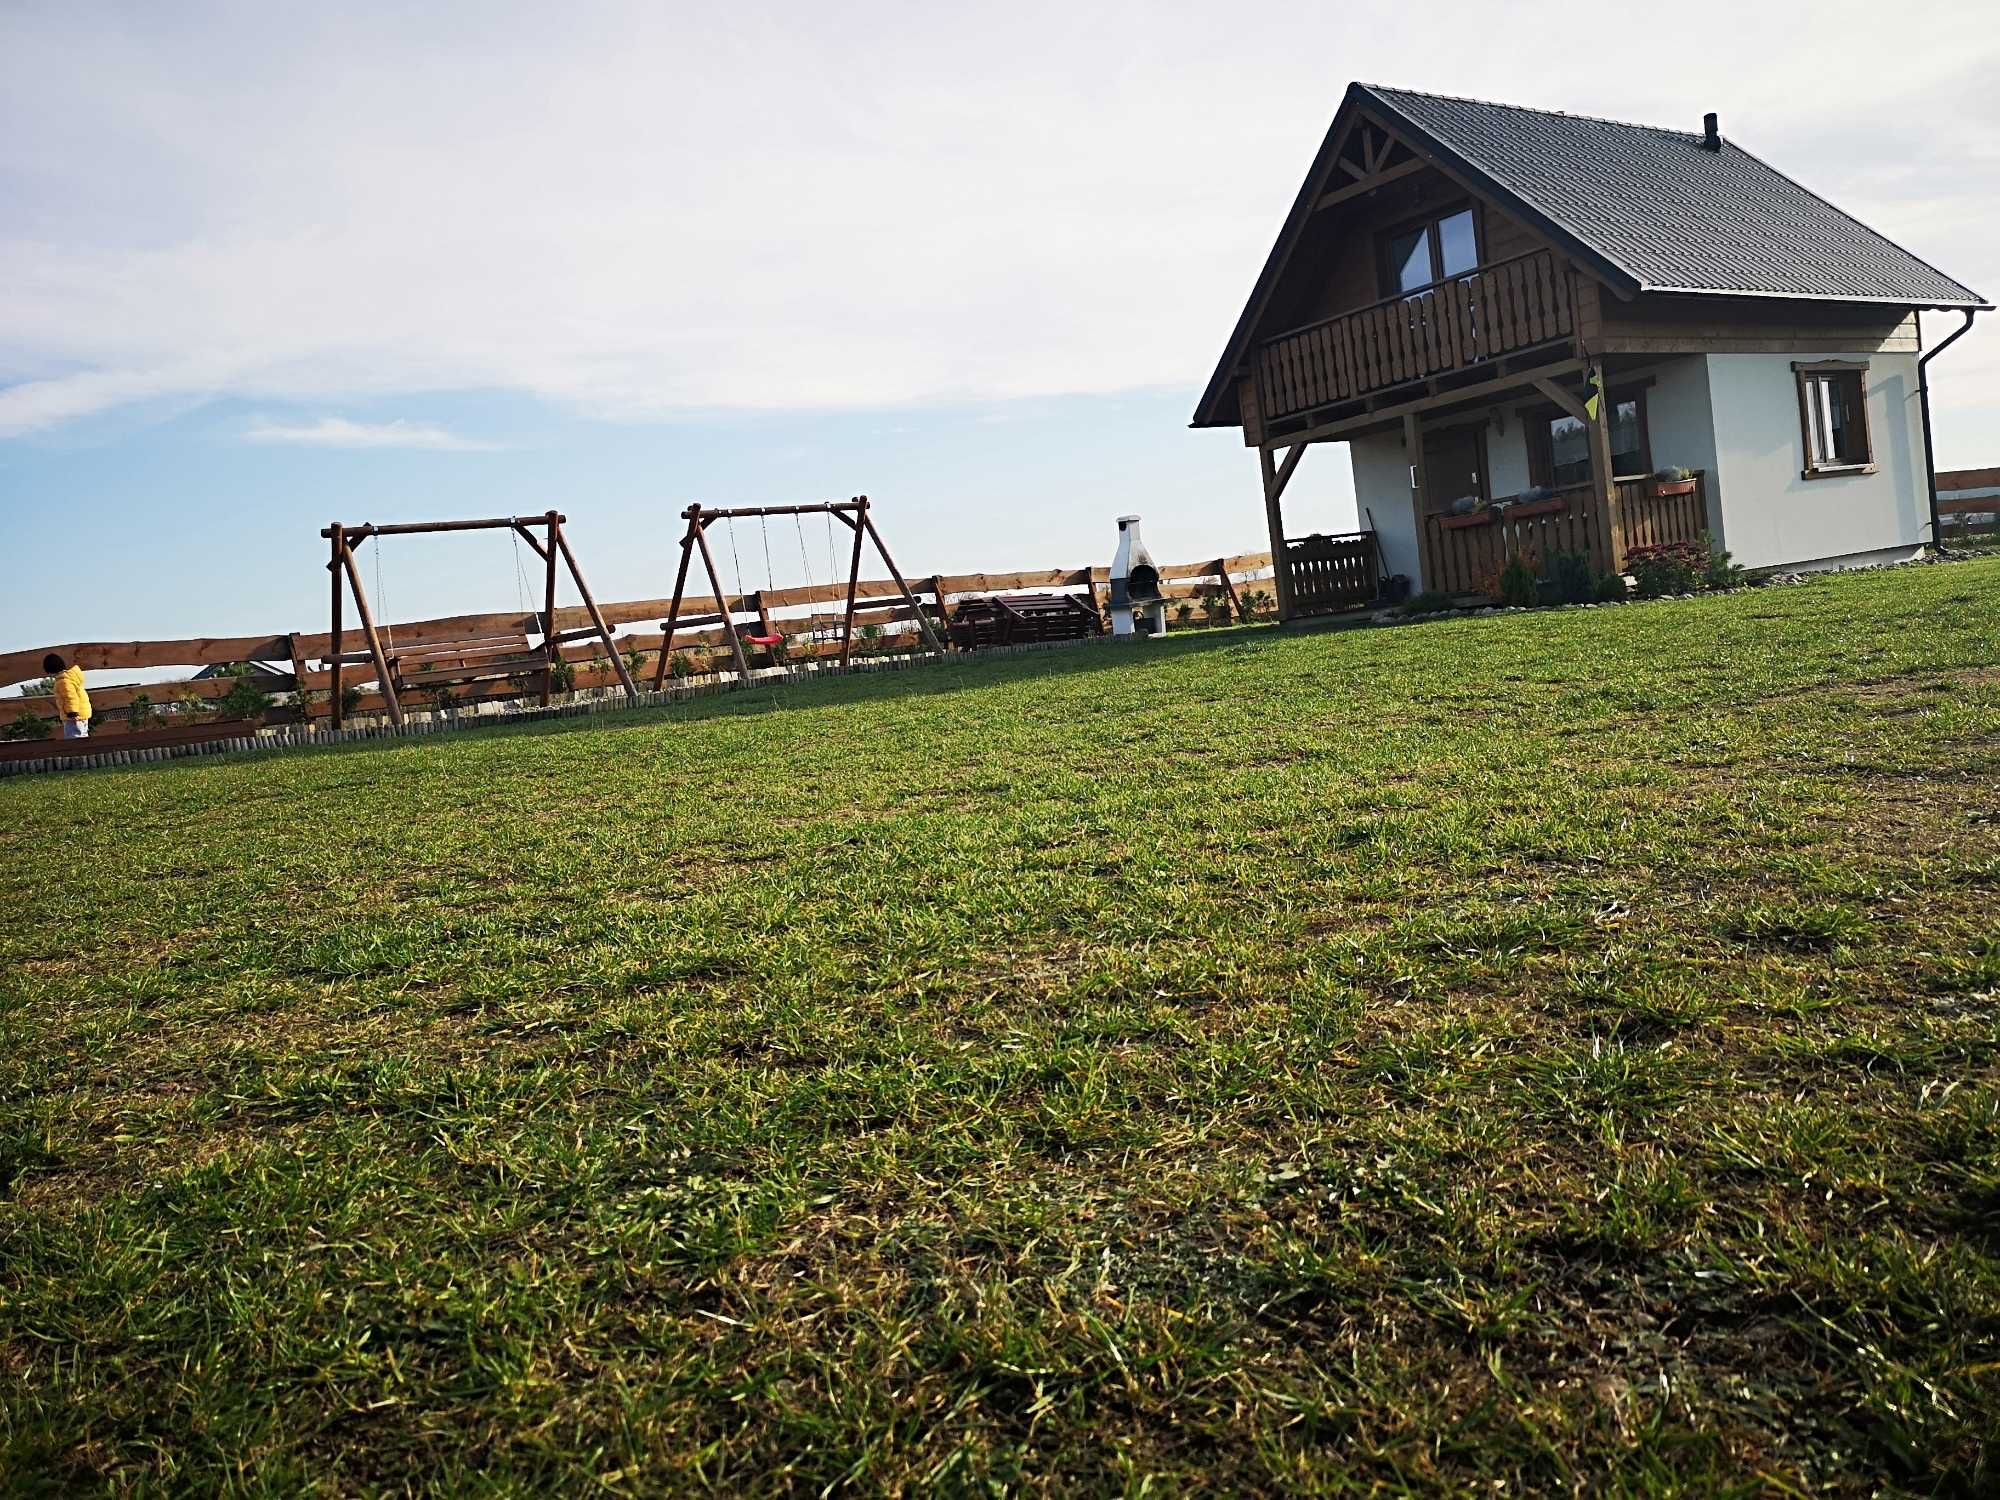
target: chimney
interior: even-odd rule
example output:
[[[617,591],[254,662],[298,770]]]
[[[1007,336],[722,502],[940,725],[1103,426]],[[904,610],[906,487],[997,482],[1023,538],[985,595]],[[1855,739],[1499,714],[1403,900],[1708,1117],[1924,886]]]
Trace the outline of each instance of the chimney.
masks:
[[[1721,152],[1722,142],[1718,132],[1718,116],[1714,111],[1704,114],[1703,127],[1704,133],[1700,144],[1703,149],[1713,152]]]

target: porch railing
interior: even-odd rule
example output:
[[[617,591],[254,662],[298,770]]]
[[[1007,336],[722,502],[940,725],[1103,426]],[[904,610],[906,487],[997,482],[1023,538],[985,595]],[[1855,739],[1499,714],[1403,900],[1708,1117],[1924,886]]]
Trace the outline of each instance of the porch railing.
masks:
[[[1513,555],[1524,555],[1543,573],[1554,556],[1565,553],[1583,554],[1599,572],[1623,572],[1628,553],[1635,547],[1700,539],[1707,530],[1706,475],[1697,474],[1684,494],[1650,479],[1619,480],[1613,485],[1618,527],[1613,527],[1590,485],[1566,487],[1547,499],[1507,503],[1465,515],[1435,513],[1425,516],[1422,540],[1425,588],[1450,594],[1494,596],[1501,571]],[[1622,533],[1622,546],[1614,549],[1614,537]]]
[[[1418,290],[1288,332],[1266,342],[1260,349],[1258,371],[1265,418],[1282,418],[1439,374],[1467,368],[1497,357],[1574,336],[1574,316],[1571,277],[1549,250],[1539,250],[1488,265]]]
[[[1617,487],[1626,549],[1700,539],[1708,529],[1705,475],[1697,475],[1690,481],[1662,486],[1650,480],[1619,481]]]
[[[1327,615],[1367,605],[1379,597],[1381,580],[1377,542],[1372,531],[1334,535],[1314,535],[1285,541],[1280,565],[1286,570],[1293,616]]]

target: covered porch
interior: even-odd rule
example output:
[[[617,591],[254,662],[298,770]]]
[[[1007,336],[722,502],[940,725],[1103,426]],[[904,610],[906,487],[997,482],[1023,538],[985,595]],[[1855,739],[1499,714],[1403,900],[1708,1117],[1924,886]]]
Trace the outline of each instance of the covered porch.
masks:
[[[1634,361],[1590,360],[1572,352],[1558,359],[1543,351],[1539,361],[1495,359],[1480,380],[1273,435],[1258,443],[1281,619],[1324,615],[1377,602],[1383,577],[1404,574],[1411,590],[1474,598],[1492,596],[1499,573],[1516,556],[1543,572],[1558,554],[1581,555],[1598,574],[1621,575],[1634,548],[1700,539],[1712,531],[1709,486],[1702,467],[1671,478],[1655,477],[1648,405],[1656,380],[1671,387],[1676,376]],[[1302,536],[1286,522],[1284,496],[1309,447],[1339,442],[1352,445],[1357,509],[1369,530],[1342,537]],[[1671,422],[1665,446],[1675,458],[1702,460],[1699,443],[1679,441]],[[1327,587],[1328,558],[1347,558],[1344,588]],[[1246,402],[1260,399],[1259,381],[1246,382]]]

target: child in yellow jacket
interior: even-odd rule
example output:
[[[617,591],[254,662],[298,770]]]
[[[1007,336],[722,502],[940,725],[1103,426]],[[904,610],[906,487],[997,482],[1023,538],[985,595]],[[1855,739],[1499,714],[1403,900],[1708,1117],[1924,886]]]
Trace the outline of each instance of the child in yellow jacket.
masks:
[[[89,737],[91,707],[81,669],[66,663],[60,655],[51,653],[44,657],[43,667],[51,676],[57,709],[62,721],[63,737],[67,739]]]

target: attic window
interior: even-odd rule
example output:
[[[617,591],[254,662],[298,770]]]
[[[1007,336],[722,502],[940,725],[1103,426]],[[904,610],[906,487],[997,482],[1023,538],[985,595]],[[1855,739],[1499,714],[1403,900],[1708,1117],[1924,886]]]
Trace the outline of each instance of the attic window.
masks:
[[[1469,205],[1453,212],[1411,223],[1382,237],[1381,247],[1385,296],[1393,297],[1412,292],[1474,269],[1478,264],[1477,231],[1474,213]]]
[[[1866,408],[1866,362],[1823,361],[1793,363],[1798,391],[1804,461],[1802,477],[1808,479],[1875,472]]]

